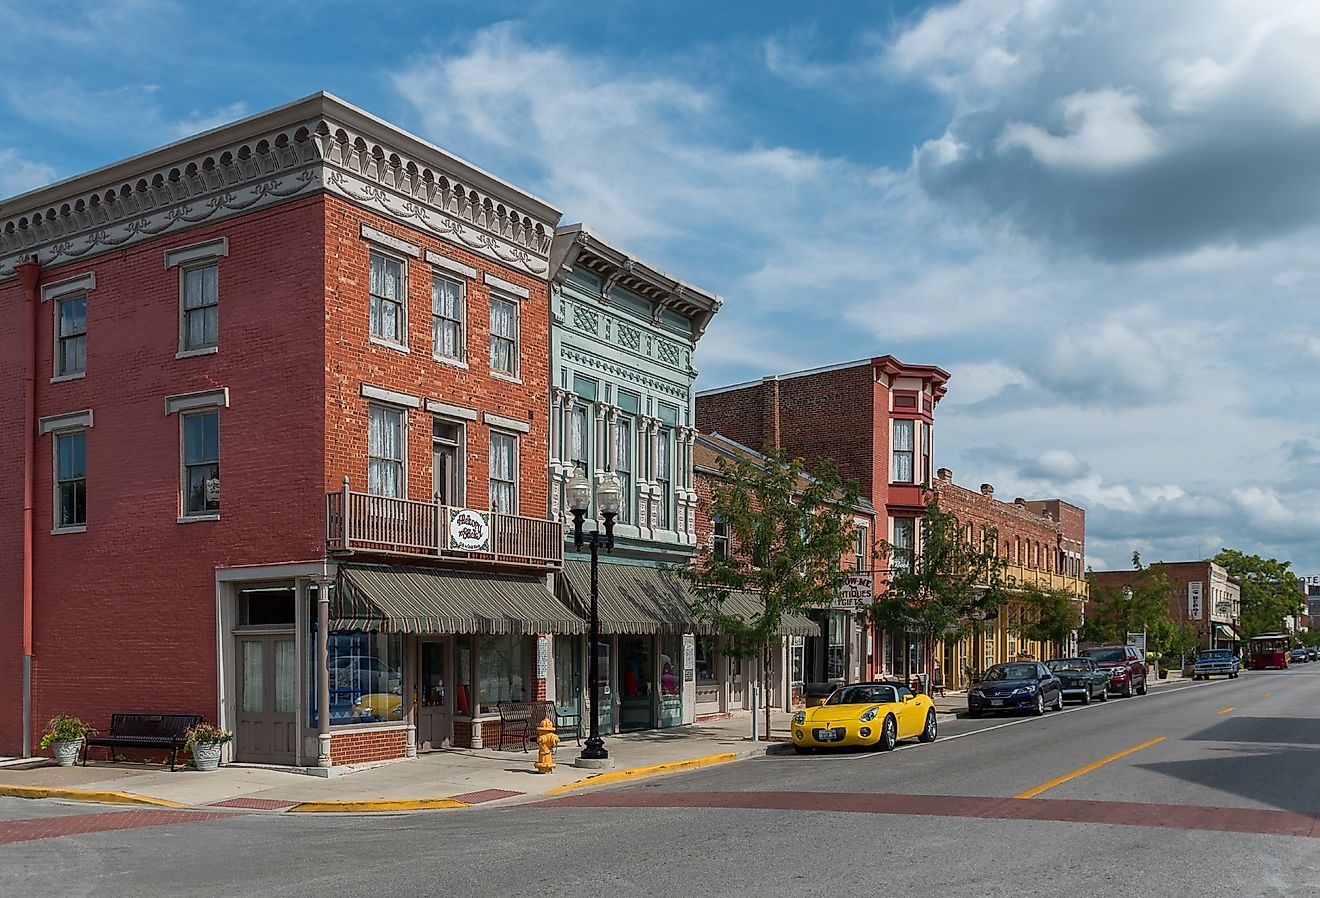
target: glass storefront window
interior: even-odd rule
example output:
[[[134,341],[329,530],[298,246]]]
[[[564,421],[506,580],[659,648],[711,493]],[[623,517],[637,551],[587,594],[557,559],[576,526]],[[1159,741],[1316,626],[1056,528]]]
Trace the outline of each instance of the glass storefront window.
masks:
[[[716,683],[718,679],[717,667],[718,661],[717,643],[713,637],[697,637],[696,642],[696,680],[699,685],[708,685]]]
[[[555,703],[558,707],[570,709],[575,713],[579,712],[583,683],[580,650],[581,643],[578,638],[569,636],[556,636],[554,640],[555,676]]]
[[[471,717],[473,713],[472,698],[472,652],[471,637],[460,637],[456,645],[455,660],[455,686],[456,712],[459,716]]]
[[[826,664],[826,680],[845,679],[845,638],[847,623],[847,614],[840,612],[834,612],[829,615],[828,626],[828,640]]]
[[[478,651],[477,659],[478,673],[479,701],[482,712],[495,713],[498,702],[525,701],[528,697],[526,688],[528,672],[530,668],[530,640],[520,635],[481,635],[477,639]]]
[[[681,694],[682,680],[682,641],[680,636],[667,636],[662,639],[661,670],[661,696],[677,696]]]
[[[444,660],[444,643],[427,641],[421,644],[421,674],[422,678],[420,700],[421,706],[434,707],[443,706],[446,698]]]
[[[331,726],[340,726],[403,720],[402,635],[353,631],[331,631],[328,640],[328,660]],[[308,652],[311,671],[308,698],[310,726],[317,726],[317,690],[316,651]],[[313,621],[312,646],[316,644],[315,625]]]

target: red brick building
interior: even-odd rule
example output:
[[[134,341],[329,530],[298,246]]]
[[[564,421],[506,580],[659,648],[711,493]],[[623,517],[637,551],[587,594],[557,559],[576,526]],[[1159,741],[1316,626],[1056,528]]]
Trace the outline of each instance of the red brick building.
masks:
[[[994,498],[994,486],[983,482],[977,492],[954,483],[951,469],[939,468],[931,488],[942,510],[955,516],[970,544],[984,546],[992,543],[1006,563],[1005,576],[1010,585],[1027,584],[1066,591],[1084,603],[1087,593],[1085,570],[1085,510],[1060,499],[1028,501],[1018,497],[1011,504]],[[946,681],[951,685],[964,685],[966,667],[982,670],[993,664],[1026,655],[1041,660],[1074,650],[1074,644],[1050,645],[1024,639],[1018,632],[1025,608],[1010,600],[999,609],[999,614],[950,647],[941,647],[941,659]]]
[[[562,557],[562,525],[547,519],[548,257],[558,210],[481,170],[330,95],[318,95],[0,203],[0,489],[0,615],[14,623],[0,633],[0,754],[31,753],[47,718],[68,712],[104,729],[115,711],[197,713],[235,732],[232,759],[323,767],[403,755],[453,742],[478,745],[500,737],[496,701],[544,698],[547,636],[585,628],[546,588]]]
[[[877,514],[875,532],[869,534],[876,592],[883,590],[889,568],[874,550],[881,541],[916,548],[919,518],[924,514],[923,484],[931,483],[935,407],[945,393],[949,375],[938,367],[906,364],[889,355],[772,377],[759,381],[702,391],[697,398],[697,426],[704,432],[718,434],[754,448],[780,447],[807,460],[808,466],[821,457],[836,460],[844,477],[858,482],[861,495],[870,501]],[[920,645],[907,639],[906,634],[872,632],[858,637],[867,649],[863,675],[907,675],[926,668]]]
[[[1238,649],[1245,635],[1241,630],[1241,583],[1221,566],[1210,559],[1184,562],[1160,562],[1159,566],[1169,581],[1168,604],[1171,621],[1180,625],[1190,623],[1196,627],[1201,647]],[[1120,589],[1134,584],[1136,572],[1132,570],[1093,571],[1093,581],[1098,589]]]

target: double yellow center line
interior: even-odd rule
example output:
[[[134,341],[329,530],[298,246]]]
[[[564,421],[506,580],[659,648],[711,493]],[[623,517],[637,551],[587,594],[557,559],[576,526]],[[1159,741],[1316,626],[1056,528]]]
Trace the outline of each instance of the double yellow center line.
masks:
[[[1048,781],[1014,796],[1019,799],[1027,799],[1035,797],[1061,784],[1086,774],[1107,764],[1163,741],[1166,737],[1160,736],[1093,762],[1067,774]]]

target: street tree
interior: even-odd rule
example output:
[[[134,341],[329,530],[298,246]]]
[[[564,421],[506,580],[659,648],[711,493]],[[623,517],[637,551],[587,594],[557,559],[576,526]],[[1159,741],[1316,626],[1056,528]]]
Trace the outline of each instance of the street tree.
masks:
[[[927,675],[929,675],[933,646],[940,640],[959,638],[979,620],[994,617],[1007,596],[1004,573],[1007,563],[997,552],[997,531],[988,528],[978,545],[966,538],[956,517],[941,509],[935,497],[928,500],[920,528],[920,542],[915,549],[882,542],[882,551],[888,555],[890,575],[888,586],[869,608],[870,617],[881,627],[915,636],[923,643]]]
[[[853,547],[853,517],[859,501],[856,483],[844,482],[834,461],[821,459],[808,475],[804,460],[767,446],[760,458],[745,456],[718,459],[721,475],[714,483],[711,512],[727,526],[732,550],[720,553],[705,548],[695,564],[680,573],[687,579],[696,616],[727,636],[726,652],[736,657],[760,659],[767,737],[770,724],[770,650],[778,644],[783,617],[833,605],[840,595],[850,573],[839,562]],[[756,613],[746,617],[728,604],[731,592],[751,592],[756,598]]]
[[[1042,587],[1034,584],[1024,584],[1011,594],[1012,600],[1022,603],[1023,613],[1017,620],[1016,630],[1022,638],[1051,644],[1062,648],[1082,623],[1078,597],[1063,589]]]
[[[1285,630],[1285,618],[1291,616],[1297,618],[1304,613],[1305,597],[1300,579],[1290,571],[1290,562],[1246,554],[1237,550],[1225,548],[1212,559],[1239,581],[1241,586],[1241,624],[1248,637],[1269,632],[1277,632]]]
[[[1110,644],[1126,642],[1127,633],[1141,631],[1160,621],[1169,619],[1168,598],[1171,586],[1163,565],[1158,563],[1148,566],[1142,564],[1139,552],[1134,551],[1132,557],[1134,575],[1127,586],[1100,586],[1091,575],[1091,599],[1089,612],[1081,630],[1081,639],[1088,643]]]

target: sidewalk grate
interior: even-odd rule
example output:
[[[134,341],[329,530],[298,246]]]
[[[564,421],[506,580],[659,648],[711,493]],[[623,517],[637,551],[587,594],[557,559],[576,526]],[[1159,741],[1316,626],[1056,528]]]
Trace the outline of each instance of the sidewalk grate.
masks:
[[[522,792],[492,788],[472,792],[451,797],[455,800],[470,804],[482,803],[526,794]]]
[[[271,799],[249,798],[236,798],[212,803],[207,806],[216,807],[237,808],[263,810],[284,810],[296,806],[299,802]]]

